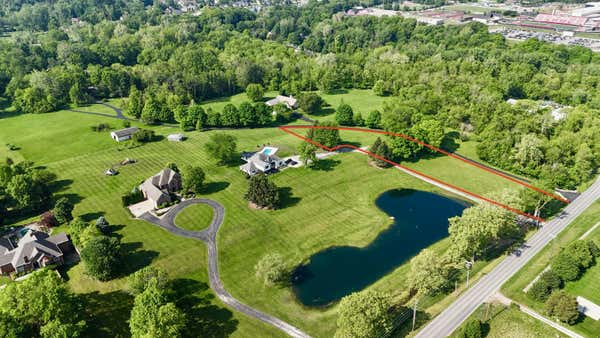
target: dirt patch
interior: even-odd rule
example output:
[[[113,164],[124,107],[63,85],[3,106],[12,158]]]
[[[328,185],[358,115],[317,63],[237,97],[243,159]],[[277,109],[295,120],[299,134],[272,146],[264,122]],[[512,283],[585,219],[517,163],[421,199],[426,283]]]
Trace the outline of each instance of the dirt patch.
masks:
[[[248,207],[252,209],[259,210],[274,210],[274,208],[265,207],[261,207],[252,202],[248,202]]]

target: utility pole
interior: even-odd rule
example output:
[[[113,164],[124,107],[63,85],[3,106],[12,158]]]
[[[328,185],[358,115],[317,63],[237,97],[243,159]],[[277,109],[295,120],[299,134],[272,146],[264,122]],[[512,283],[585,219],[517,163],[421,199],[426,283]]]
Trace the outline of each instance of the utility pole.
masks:
[[[416,312],[417,308],[418,298],[415,298],[414,306],[413,311],[412,328],[412,330],[410,331],[414,331],[416,322]]]
[[[469,288],[470,272],[470,270],[472,266],[472,262],[469,261],[465,261],[465,266],[467,270],[467,280],[466,278],[467,289]]]

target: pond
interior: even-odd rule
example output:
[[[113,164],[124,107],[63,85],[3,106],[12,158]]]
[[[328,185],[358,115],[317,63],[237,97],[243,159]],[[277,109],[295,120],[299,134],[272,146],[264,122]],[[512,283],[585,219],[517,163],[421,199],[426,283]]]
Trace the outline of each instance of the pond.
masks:
[[[347,246],[332,247],[319,252],[310,257],[308,264],[297,267],[292,275],[292,288],[298,300],[306,306],[323,306],[335,301],[353,292],[359,291],[386,275],[432,244],[448,236],[448,219],[454,216],[461,215],[463,210],[470,205],[468,202],[429,192],[406,189],[388,191],[380,195],[375,202],[378,207],[395,220],[390,227],[379,234],[373,242],[363,248]]]

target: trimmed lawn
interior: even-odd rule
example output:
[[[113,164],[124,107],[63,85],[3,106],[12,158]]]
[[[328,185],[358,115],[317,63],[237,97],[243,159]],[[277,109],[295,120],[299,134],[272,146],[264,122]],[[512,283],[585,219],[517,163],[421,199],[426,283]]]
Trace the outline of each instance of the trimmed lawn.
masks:
[[[566,337],[565,335],[540,321],[522,312],[516,308],[508,307],[502,304],[492,303],[485,303],[478,308],[465,322],[472,320],[479,320],[483,322],[483,330],[487,331],[486,338],[501,338],[510,337],[527,338],[550,337]],[[456,338],[465,325],[463,324],[449,337]]]
[[[511,278],[502,288],[502,292],[510,298],[531,308],[540,313],[544,313],[544,304],[532,300],[521,290],[548,266],[552,258],[557,255],[561,248],[576,240],[595,224],[600,220],[600,201],[597,201],[580,216],[566,229],[562,232],[547,246],[531,260],[529,261],[527,265]],[[598,301],[598,265],[596,265],[587,271],[585,275],[578,281],[574,283],[567,283],[566,290],[573,295],[581,295],[591,300]],[[573,326],[569,326],[570,329],[585,336],[596,336],[600,329],[600,322],[585,317],[582,321]],[[600,231],[595,231],[586,239],[594,239],[600,244]]]
[[[212,207],[204,204],[195,204],[184,209],[181,213],[176,216],[175,223],[177,226],[187,230],[200,231],[208,227],[213,217],[213,211]]]
[[[245,303],[281,318],[317,337],[331,337],[335,331],[336,305],[327,308],[311,309],[300,305],[289,288],[265,287],[255,278],[254,265],[267,253],[280,252],[291,265],[298,264],[320,250],[336,245],[365,246],[391,224],[387,215],[374,206],[376,196],[390,189],[408,188],[439,192],[441,190],[394,169],[382,170],[368,166],[366,156],[354,153],[341,154],[322,161],[318,169],[288,169],[271,177],[281,189],[283,208],[273,211],[250,210],[243,198],[248,182],[239,171],[237,163],[230,166],[217,166],[202,148],[211,134],[219,131],[186,133],[188,140],[178,143],[160,141],[129,149],[112,141],[107,133],[94,133],[89,127],[102,122],[114,125],[120,120],[63,111],[49,114],[16,116],[1,119],[0,142],[11,142],[21,147],[18,153],[57,174],[60,189],[56,194],[68,196],[76,203],[74,214],[91,221],[103,214],[112,225],[116,235],[121,238],[125,260],[121,277],[106,283],[95,281],[85,275],[81,263],[66,271],[70,287],[88,299],[90,330],[104,336],[126,334],[130,298],[123,292],[126,288],[126,276],[140,268],[151,264],[166,270],[173,280],[192,279],[194,285],[206,283],[206,247],[198,241],[174,236],[151,224],[133,219],[121,205],[121,195],[160,170],[169,162],[202,166],[206,174],[207,188],[202,197],[213,199],[223,204],[227,213],[218,237],[221,277],[228,291]],[[407,164],[482,194],[503,188],[510,182],[475,168],[455,168],[456,160],[440,157]],[[291,153],[301,141],[275,128],[222,131],[237,137],[238,151],[251,150],[263,144],[274,144]],[[279,332],[257,321],[236,313],[207,321],[198,332],[199,336],[214,336],[213,321],[227,318],[222,327],[230,327],[230,319],[240,322],[231,332],[240,336],[281,336]],[[406,276],[410,264],[404,264],[371,286],[398,296],[405,294]],[[200,209],[188,209],[177,222],[185,225],[187,217],[198,228],[211,218]],[[119,175],[107,178],[102,171],[125,158],[137,159],[137,163],[119,168]],[[423,301],[429,312],[436,313],[456,295]],[[478,262],[474,268],[473,281],[480,277],[494,263]],[[189,309],[205,306],[203,298],[213,293],[207,289],[193,301]],[[341,133],[348,141],[372,142],[366,137]],[[444,251],[449,245],[447,238],[431,246],[438,252]],[[210,302],[217,314],[230,311],[216,300]],[[177,129],[164,126],[152,128],[161,136]],[[115,307],[93,306],[95,304],[110,304]]]

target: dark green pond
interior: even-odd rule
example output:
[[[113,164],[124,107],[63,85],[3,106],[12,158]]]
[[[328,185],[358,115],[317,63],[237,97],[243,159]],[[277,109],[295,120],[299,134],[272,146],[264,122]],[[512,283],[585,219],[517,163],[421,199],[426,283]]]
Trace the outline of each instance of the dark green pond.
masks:
[[[461,214],[464,209],[469,206],[467,202],[432,193],[421,191],[404,189],[387,191],[377,198],[376,206],[394,218],[394,223],[367,246],[363,248],[344,246],[328,248],[311,256],[308,264],[296,268],[293,274],[293,289],[299,301],[306,306],[324,306],[353,292],[360,291],[401,265],[411,258],[424,248],[448,236],[448,219]]]

